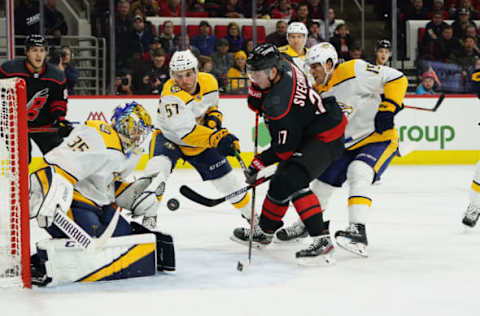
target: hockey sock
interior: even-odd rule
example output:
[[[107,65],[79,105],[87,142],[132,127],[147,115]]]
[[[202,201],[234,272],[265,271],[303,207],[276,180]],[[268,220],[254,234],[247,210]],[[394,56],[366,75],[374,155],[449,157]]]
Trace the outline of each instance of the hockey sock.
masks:
[[[279,228],[284,225],[282,219],[286,212],[288,208],[289,203],[288,201],[283,203],[276,201],[267,195],[264,201],[262,208],[262,213],[260,218],[260,222],[259,224],[262,230],[266,233],[272,234]]]
[[[323,221],[322,210],[319,202],[317,197],[311,190],[307,189],[300,194],[294,197],[292,200],[294,206],[301,219],[305,225],[307,230],[312,237],[317,236],[321,234],[323,230]]]

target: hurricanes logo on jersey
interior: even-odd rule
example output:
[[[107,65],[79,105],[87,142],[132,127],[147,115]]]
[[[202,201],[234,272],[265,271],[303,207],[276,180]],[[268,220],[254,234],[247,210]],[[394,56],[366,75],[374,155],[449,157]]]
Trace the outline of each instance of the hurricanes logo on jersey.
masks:
[[[50,89],[46,88],[41,90],[34,94],[27,104],[27,114],[28,120],[32,121],[36,119],[47,100],[49,95],[49,90]]]

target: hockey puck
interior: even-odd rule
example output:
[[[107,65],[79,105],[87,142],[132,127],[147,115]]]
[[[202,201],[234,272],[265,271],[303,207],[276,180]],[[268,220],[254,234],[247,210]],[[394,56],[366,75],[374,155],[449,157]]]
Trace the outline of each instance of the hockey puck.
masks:
[[[237,270],[241,272],[243,271],[244,266],[242,262],[240,261],[238,261],[237,266]]]
[[[172,198],[167,201],[167,206],[170,211],[176,211],[179,207],[179,201],[176,199],[174,198]]]

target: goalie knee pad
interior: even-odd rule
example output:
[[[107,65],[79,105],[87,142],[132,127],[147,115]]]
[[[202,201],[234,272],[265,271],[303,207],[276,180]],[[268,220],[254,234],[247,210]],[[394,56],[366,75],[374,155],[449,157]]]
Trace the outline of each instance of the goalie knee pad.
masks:
[[[173,239],[171,235],[165,234],[158,231],[152,231],[141,225],[137,223],[132,221],[130,224],[132,228],[133,234],[142,234],[151,233],[155,234],[156,239],[157,251],[157,271],[175,271],[176,267],[175,260],[175,255]]]
[[[270,182],[270,186],[268,191],[268,195],[272,198],[278,201],[285,202],[290,200],[293,194],[294,194],[300,190],[308,187],[309,181],[309,177],[303,168],[296,164],[292,163],[288,163],[284,165],[279,167]]]
[[[161,174],[165,177],[165,182],[172,170],[173,166],[172,162],[167,156],[163,155],[158,155],[160,156],[155,156],[153,157],[148,161],[146,166],[144,172],[145,177],[152,177],[156,175]]]

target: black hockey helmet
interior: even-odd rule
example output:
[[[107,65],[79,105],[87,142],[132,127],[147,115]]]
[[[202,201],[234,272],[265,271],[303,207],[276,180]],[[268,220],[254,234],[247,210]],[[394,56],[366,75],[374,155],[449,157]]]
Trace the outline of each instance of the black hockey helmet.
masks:
[[[386,39],[382,39],[384,40],[379,40],[376,42],[375,51],[378,51],[378,49],[383,48],[390,50],[391,50],[392,46],[390,41]]]
[[[35,46],[40,47],[45,47],[46,49],[47,43],[45,37],[41,35],[37,34],[32,34],[27,36],[25,42],[26,50],[27,52],[30,48]]]
[[[267,43],[257,45],[253,50],[252,53],[248,58],[246,62],[247,67],[247,71],[255,71],[268,69],[274,66],[278,66],[280,59],[280,54],[276,46],[272,44]]]

